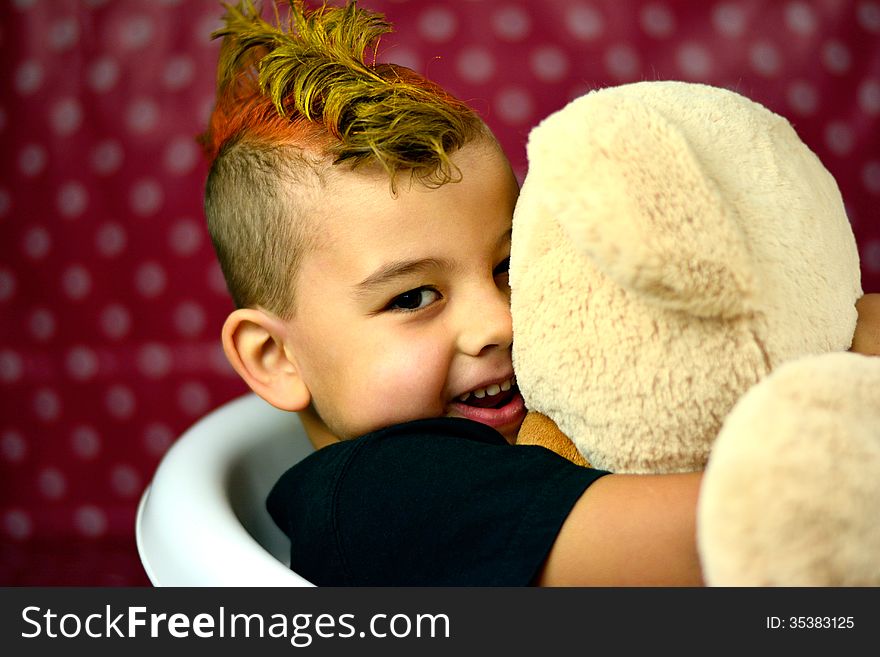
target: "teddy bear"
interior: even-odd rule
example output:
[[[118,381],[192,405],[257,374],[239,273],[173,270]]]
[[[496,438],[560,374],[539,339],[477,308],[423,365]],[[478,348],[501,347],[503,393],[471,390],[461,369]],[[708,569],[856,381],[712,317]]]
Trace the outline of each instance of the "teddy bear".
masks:
[[[696,83],[652,80],[596,90],[574,100],[533,128],[528,141],[528,170],[514,214],[510,273],[514,368],[529,414],[518,441],[542,444],[582,464],[618,472],[665,473],[705,470],[697,515],[698,545],[706,582],[711,585],[880,585],[880,359],[849,353],[857,318],[856,303],[862,294],[858,251],[836,181],[785,119],[735,91]]]

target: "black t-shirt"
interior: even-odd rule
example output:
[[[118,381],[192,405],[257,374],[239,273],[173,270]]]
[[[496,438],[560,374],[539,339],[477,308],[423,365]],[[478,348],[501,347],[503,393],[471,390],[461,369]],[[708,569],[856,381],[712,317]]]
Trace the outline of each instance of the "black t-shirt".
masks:
[[[409,422],[324,447],[286,471],[268,496],[267,507],[276,523],[291,539],[291,569],[318,586],[501,586],[528,585],[534,581],[569,511],[586,488],[606,472],[577,466],[541,446],[510,446],[496,430],[466,419],[442,418]]]

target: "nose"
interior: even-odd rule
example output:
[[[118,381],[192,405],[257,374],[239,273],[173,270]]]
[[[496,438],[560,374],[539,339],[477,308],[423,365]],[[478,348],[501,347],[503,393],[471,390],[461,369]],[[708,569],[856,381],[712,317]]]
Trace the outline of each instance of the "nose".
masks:
[[[476,356],[496,348],[508,350],[512,344],[512,323],[510,309],[509,290],[494,286],[488,287],[475,293],[464,302],[459,310],[459,320],[458,343],[459,351],[467,355]]]

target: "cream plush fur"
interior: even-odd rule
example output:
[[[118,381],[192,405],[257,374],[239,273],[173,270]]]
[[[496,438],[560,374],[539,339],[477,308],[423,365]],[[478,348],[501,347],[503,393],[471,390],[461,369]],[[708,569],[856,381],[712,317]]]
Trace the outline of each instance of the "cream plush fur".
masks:
[[[723,424],[744,394],[779,368],[726,425],[704,480],[699,520],[701,550],[709,583],[731,584],[880,582],[880,360],[845,353],[852,341],[861,289],[857,248],[835,180],[782,117],[730,90],[678,82],[643,82],[595,91],[575,100],[532,130],[528,145],[529,169],[515,213],[510,271],[516,377],[529,409],[550,417],[592,465],[617,472],[664,473],[704,469]],[[817,540],[838,549],[831,536],[849,536],[866,565],[838,558],[839,571],[819,576],[826,556],[809,550]],[[778,535],[788,533],[797,546],[783,549]]]

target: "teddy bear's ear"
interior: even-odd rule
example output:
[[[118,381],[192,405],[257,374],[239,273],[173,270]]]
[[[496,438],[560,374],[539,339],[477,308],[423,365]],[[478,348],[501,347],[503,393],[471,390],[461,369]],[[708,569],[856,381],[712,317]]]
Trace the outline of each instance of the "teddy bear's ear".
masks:
[[[705,317],[734,317],[748,310],[756,276],[734,206],[702,166],[696,150],[677,126],[664,115],[636,97],[595,92],[576,100],[532,130],[528,144],[531,184],[543,190],[541,203],[566,231],[573,242],[600,270],[624,287],[661,306]]]

